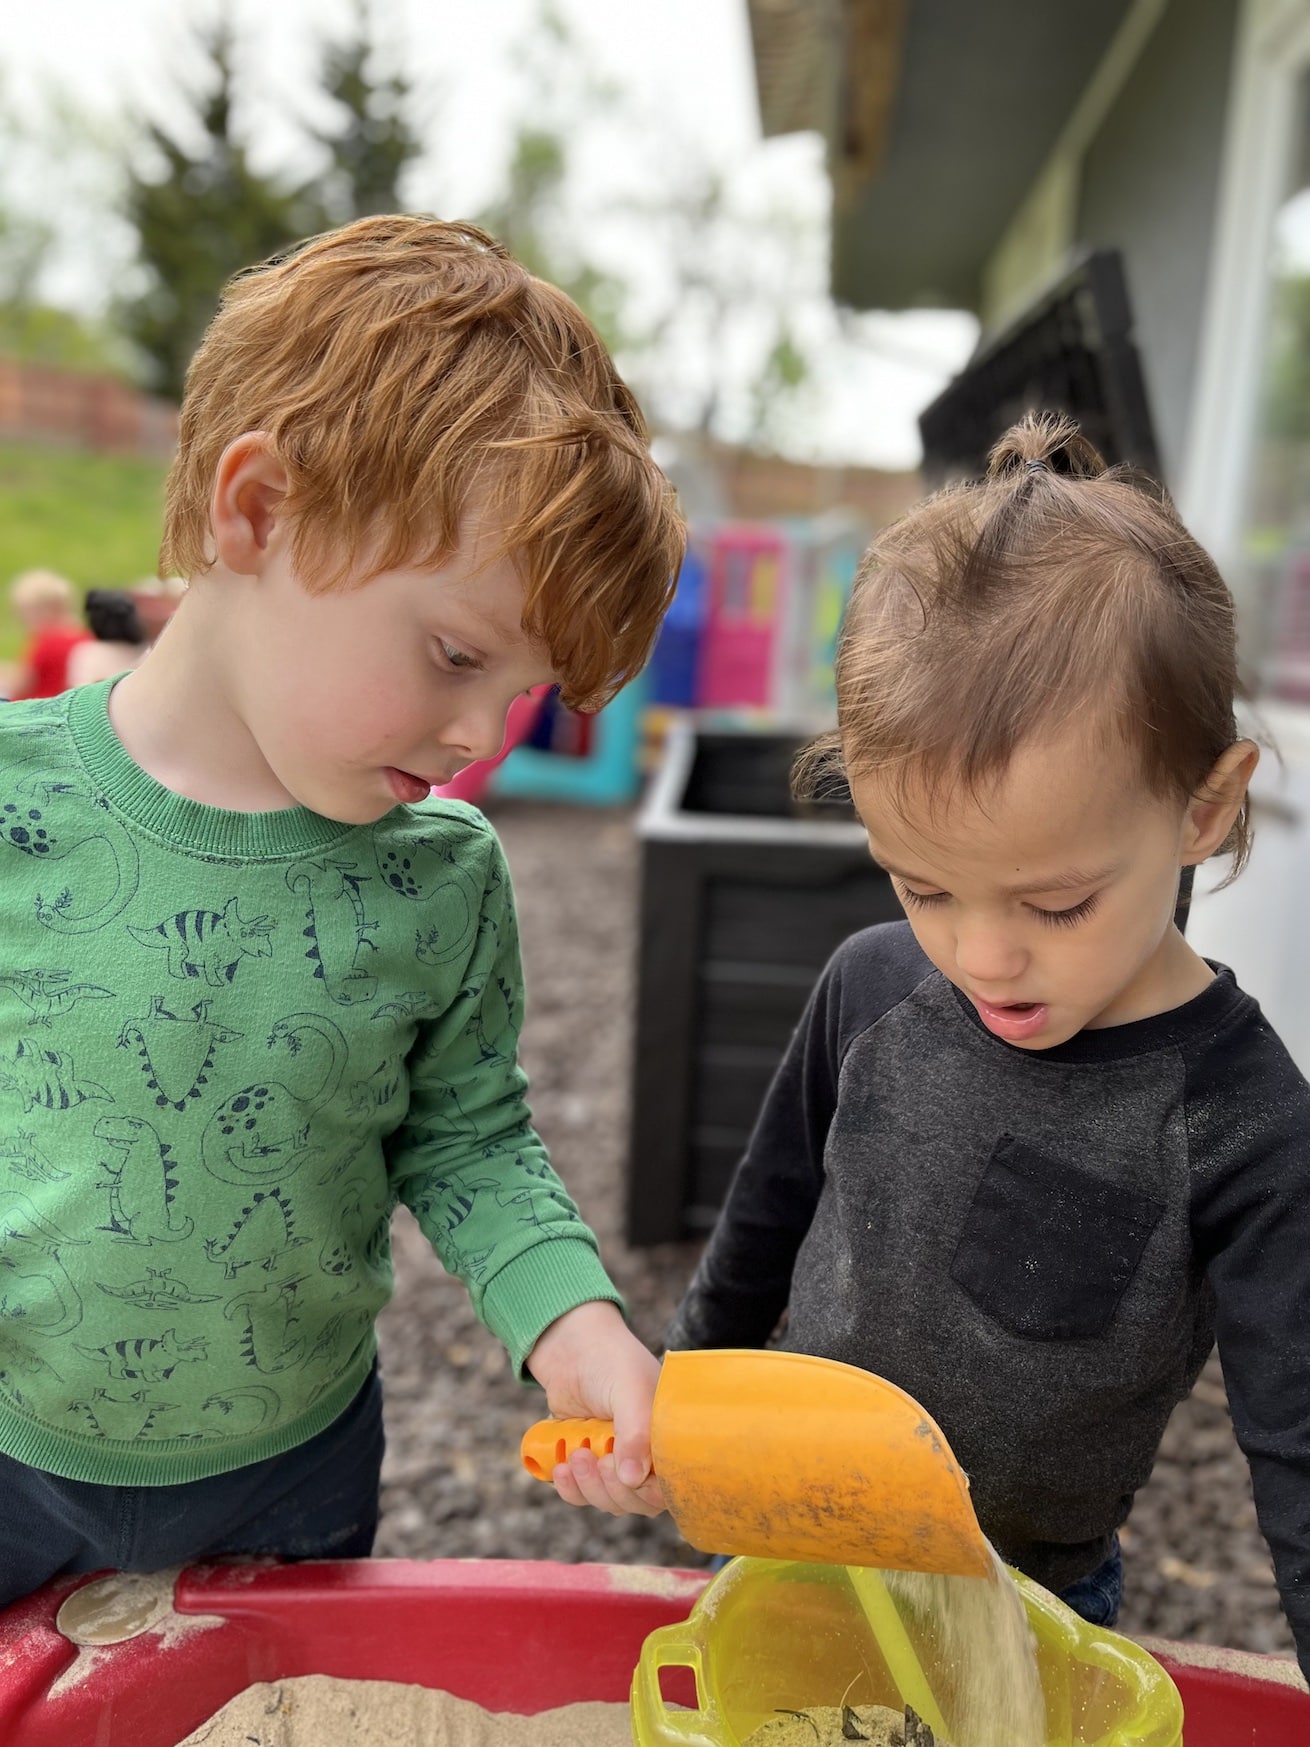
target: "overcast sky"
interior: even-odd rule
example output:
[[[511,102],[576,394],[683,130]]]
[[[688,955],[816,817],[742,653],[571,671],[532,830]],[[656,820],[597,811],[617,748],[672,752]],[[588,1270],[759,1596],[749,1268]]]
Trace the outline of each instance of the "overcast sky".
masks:
[[[611,139],[580,165],[603,245],[607,190],[658,185],[662,164],[689,154],[710,160],[816,220],[827,208],[820,144],[812,136],[760,143],[744,0],[558,0],[591,64],[632,92],[632,112],[647,117],[629,141]],[[380,40],[395,46],[421,99],[431,151],[411,176],[409,204],[453,217],[473,213],[496,191],[519,95],[512,56],[536,11],[535,0],[375,0]],[[46,80],[63,86],[85,112],[109,123],[126,110],[177,117],[171,83],[195,63],[188,39],[189,20],[212,15],[213,0],[43,0],[42,4],[6,7],[0,61],[11,94],[29,105]],[[822,356],[796,449],[889,467],[911,465],[919,458],[915,416],[966,357],[975,331],[970,320],[946,312],[868,319],[856,351],[833,343]],[[241,88],[251,93],[246,128],[262,167],[287,167],[300,152],[295,117],[314,115],[314,44],[323,31],[345,31],[351,16],[350,0],[227,0],[241,46]],[[107,217],[94,236],[81,227],[65,236],[54,286],[61,300],[94,308],[126,266],[131,239]],[[48,166],[47,205],[72,209],[59,193],[59,166]],[[640,255],[630,232],[613,231],[609,245]]]

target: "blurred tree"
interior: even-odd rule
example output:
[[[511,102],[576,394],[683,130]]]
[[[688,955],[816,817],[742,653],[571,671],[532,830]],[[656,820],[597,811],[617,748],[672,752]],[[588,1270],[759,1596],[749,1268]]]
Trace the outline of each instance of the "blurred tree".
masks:
[[[786,447],[787,423],[811,383],[813,336],[803,331],[824,299],[825,244],[820,223],[790,210],[758,175],[731,175],[683,149],[681,165],[671,153],[660,195],[633,202],[632,215],[658,244],[661,284],[647,301],[652,313],[622,359],[653,421],[665,427],[763,448]]]
[[[666,115],[643,116],[629,94],[597,74],[558,0],[540,0],[535,22],[520,36],[515,53],[518,99],[499,193],[475,217],[532,271],[563,288],[586,310],[630,377],[657,426],[785,449],[836,319],[826,298],[822,220],[787,208],[762,156],[728,173],[670,135]],[[376,36],[376,0],[354,0],[350,30],[322,46],[318,84],[331,113],[300,129],[327,154],[319,177],[303,184],[254,172],[233,119],[235,37],[230,22],[202,28],[197,39],[208,62],[203,90],[190,94],[191,127],[146,124],[144,160],[131,168],[126,208],[138,236],[144,285],[122,312],[123,327],[149,362],[154,387],[179,396],[187,363],[229,275],[324,226],[371,212],[404,209],[400,181],[423,152],[410,78],[387,63]],[[646,151],[655,198],[614,180],[612,167],[631,160]]]
[[[58,248],[58,235],[50,211],[41,209],[41,191],[31,188],[33,168],[54,158],[66,165],[74,154],[94,152],[101,146],[68,104],[51,99],[38,122],[19,113],[0,69],[0,165],[7,172],[0,195],[0,353],[26,361],[76,368],[123,371],[128,361],[122,343],[105,323],[49,304],[43,289]]]
[[[801,345],[787,310],[780,310],[776,314],[772,343],[750,390],[750,406],[747,441],[767,447],[776,447],[780,430],[798,394],[808,386],[811,374],[810,359]]]
[[[650,418],[663,427],[774,447],[810,381],[813,338],[797,311],[826,285],[826,255],[821,223],[805,221],[745,179],[722,172],[670,132],[667,114],[643,115],[627,91],[598,75],[556,0],[541,0],[534,22],[516,48],[520,108],[500,194],[477,218],[531,270],[567,291],[588,313],[636,386]],[[597,196],[598,165],[632,162],[647,151],[657,197],[621,187]],[[630,248],[612,242],[626,230]]]
[[[43,302],[16,300],[0,296],[0,354],[30,363],[130,377],[130,363],[120,337],[107,326]]]
[[[28,215],[0,209],[0,303],[7,309],[25,306],[36,302],[36,287],[53,242],[53,231],[48,223]]]
[[[516,122],[501,194],[476,216],[476,222],[497,237],[526,268],[564,290],[588,314],[612,350],[624,343],[623,314],[629,291],[623,281],[597,264],[580,238],[582,229],[573,200],[574,152],[584,124],[611,109],[618,95],[614,87],[596,75],[555,0],[542,0],[533,25],[517,47],[515,58],[525,100],[524,112]]]
[[[344,40],[327,42],[322,49],[320,85],[339,109],[339,125],[333,129],[309,129],[330,155],[323,195],[335,223],[367,215],[404,210],[398,185],[406,168],[423,150],[412,117],[412,86],[400,72],[381,72],[370,0],[355,0],[353,33]]]
[[[325,227],[328,219],[314,188],[260,175],[251,167],[245,146],[233,129],[235,37],[230,22],[222,20],[198,30],[198,42],[208,61],[208,90],[189,93],[198,144],[193,150],[155,120],[144,125],[150,163],[128,165],[127,213],[137,233],[146,282],[141,294],[121,308],[124,330],[146,359],[154,388],[176,399],[181,395],[187,364],[216,306],[221,287],[232,274]]]

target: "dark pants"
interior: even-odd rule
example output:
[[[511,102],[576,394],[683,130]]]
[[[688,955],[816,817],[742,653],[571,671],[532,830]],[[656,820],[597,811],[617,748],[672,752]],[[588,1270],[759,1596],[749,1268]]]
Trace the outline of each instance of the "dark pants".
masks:
[[[1116,1624],[1123,1597],[1123,1566],[1119,1538],[1116,1533],[1111,1552],[1103,1564],[1062,1592],[1058,1598],[1093,1626],[1110,1628]]]
[[[359,1393],[339,1417],[313,1439],[278,1456],[207,1479],[166,1486],[113,1486],[64,1479],[0,1456],[0,1607],[28,1594],[56,1576],[108,1568],[148,1572],[222,1555],[268,1555],[287,1559],[362,1558],[370,1554],[377,1526],[383,1439],[380,1382],[376,1366]]]

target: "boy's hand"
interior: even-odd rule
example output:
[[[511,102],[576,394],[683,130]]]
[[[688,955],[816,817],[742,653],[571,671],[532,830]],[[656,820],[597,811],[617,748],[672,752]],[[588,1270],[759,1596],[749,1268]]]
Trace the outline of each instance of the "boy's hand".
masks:
[[[545,1390],[550,1411],[556,1418],[604,1418],[615,1422],[614,1454],[597,1458],[591,1451],[579,1450],[554,1469],[552,1480],[561,1499],[575,1506],[589,1505],[613,1515],[658,1515],[665,1507],[658,1481],[651,1473],[650,1427],[653,1398],[660,1371],[659,1362],[630,1331],[615,1303],[594,1300],[562,1315],[543,1332],[528,1356],[527,1367]]]

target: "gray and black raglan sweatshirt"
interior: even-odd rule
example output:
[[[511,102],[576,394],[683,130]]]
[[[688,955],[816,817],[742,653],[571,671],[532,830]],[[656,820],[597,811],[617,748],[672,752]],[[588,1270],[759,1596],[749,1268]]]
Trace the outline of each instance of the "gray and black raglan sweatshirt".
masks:
[[[873,927],[847,940],[825,970],[781,1064],[715,1231],[669,1334],[669,1347],[763,1346],[787,1311],[784,1346],[868,1368],[907,1389],[939,1422],[969,1478],[980,1524],[1006,1560],[1057,1590],[1100,1564],[1151,1468],[1170,1409],[1188,1392],[1217,1335],[1236,1431],[1251,1468],[1257,1507],[1303,1667],[1310,1673],[1310,1089],[1255,1003],[1222,966],[1205,992],[1175,1010],[1120,1027],[1090,1030],[1046,1051],[1022,1051],[987,1033],[969,1002],[925,959],[904,922]]]

